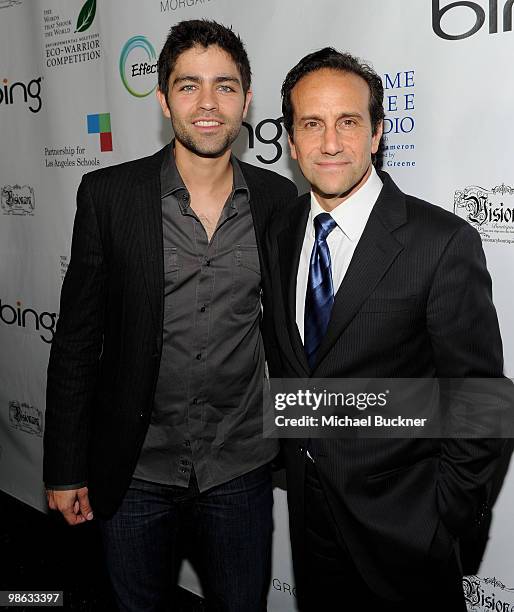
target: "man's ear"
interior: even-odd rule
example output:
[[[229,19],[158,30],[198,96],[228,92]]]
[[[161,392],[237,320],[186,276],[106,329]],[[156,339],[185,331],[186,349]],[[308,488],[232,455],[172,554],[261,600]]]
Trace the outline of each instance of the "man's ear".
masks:
[[[383,132],[383,121],[382,119],[377,127],[375,134],[372,136],[371,151],[372,154],[376,154],[378,150],[381,138],[382,138]]]
[[[170,118],[171,118],[170,110],[167,101],[166,97],[162,91],[161,93],[161,90],[157,88],[156,92],[156,96],[161,107],[163,113],[165,117]]]
[[[243,119],[245,119],[247,115],[250,103],[253,97],[253,93],[252,90],[248,90],[245,97],[245,101],[243,109]]]
[[[290,148],[290,152],[292,159],[296,160],[298,159],[295,145],[293,140],[291,136],[288,133],[288,143]]]

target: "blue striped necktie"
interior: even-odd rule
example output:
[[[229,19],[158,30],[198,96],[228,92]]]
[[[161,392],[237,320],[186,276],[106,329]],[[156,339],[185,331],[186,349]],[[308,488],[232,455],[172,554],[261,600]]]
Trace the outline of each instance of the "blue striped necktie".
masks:
[[[334,294],[330,253],[326,239],[337,224],[329,213],[320,213],[314,218],[315,240],[310,260],[309,275],[305,302],[304,325],[304,346],[309,366],[313,369],[318,348],[326,332],[330,318],[334,299]]]

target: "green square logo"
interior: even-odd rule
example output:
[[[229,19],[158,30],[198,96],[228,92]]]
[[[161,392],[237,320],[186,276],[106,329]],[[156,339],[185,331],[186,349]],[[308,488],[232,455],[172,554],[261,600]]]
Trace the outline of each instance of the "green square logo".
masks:
[[[100,133],[112,132],[111,131],[110,113],[105,113],[103,114],[99,114],[99,125]]]

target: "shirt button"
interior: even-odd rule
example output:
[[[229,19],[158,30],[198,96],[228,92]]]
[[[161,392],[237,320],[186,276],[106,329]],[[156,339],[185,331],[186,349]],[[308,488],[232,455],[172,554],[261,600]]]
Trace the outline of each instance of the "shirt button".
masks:
[[[200,309],[200,310],[202,313],[206,311],[206,306],[202,306]]]
[[[187,470],[183,468],[182,469],[181,467],[179,471],[184,474],[187,473]]]
[[[200,353],[196,355],[196,359],[199,360],[201,359],[202,355],[201,353]]]
[[[211,260],[207,259],[206,258],[205,265],[209,267],[211,262],[209,261]]]

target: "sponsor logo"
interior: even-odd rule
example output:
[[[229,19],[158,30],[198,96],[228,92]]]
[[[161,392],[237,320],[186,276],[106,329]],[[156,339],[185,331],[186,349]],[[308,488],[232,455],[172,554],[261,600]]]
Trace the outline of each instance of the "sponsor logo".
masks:
[[[21,0],[0,0],[0,9],[12,7],[12,6],[21,4]]]
[[[0,200],[3,213],[7,215],[34,215],[35,201],[34,189],[27,185],[21,186],[17,184],[12,186],[10,185],[3,186],[0,193]]]
[[[472,36],[482,29],[488,16],[488,28],[489,34],[494,34],[498,33],[498,25],[499,9],[502,16],[502,28],[503,32],[512,31],[512,15],[514,0],[508,0],[504,3],[503,8],[498,8],[498,0],[488,0],[488,6],[485,10],[482,4],[468,0],[455,1],[441,7],[440,0],[432,0],[432,27],[435,34],[441,38],[448,40],[461,40]],[[461,33],[450,33],[442,28],[442,18],[451,12],[454,19],[453,24],[457,15],[462,19],[465,14],[469,15],[469,10],[474,12],[475,21],[471,28]],[[488,15],[485,13],[488,9]]]
[[[415,70],[411,69],[392,73],[385,73],[382,78],[384,89],[384,109],[385,113],[384,124],[385,147],[384,154],[384,167],[409,168],[416,166],[415,153],[416,146],[412,141],[415,130]]]
[[[44,312],[38,313],[35,309],[23,307],[21,301],[17,301],[15,307],[0,299],[0,321],[6,325],[15,325],[22,328],[31,328],[40,333],[40,337],[42,341],[48,344],[52,342],[55,330],[56,321],[58,317],[57,313]]]
[[[87,0],[83,5],[77,17],[68,14],[63,16],[54,12],[54,9],[44,9],[42,27],[44,39],[46,40],[44,53],[47,67],[54,68],[74,64],[98,60],[101,56],[101,40],[98,32],[88,32],[94,23],[96,12],[96,0]]]
[[[160,0],[160,8],[161,12],[169,11],[173,11],[188,7],[195,7],[199,5],[205,5],[212,0]]]
[[[281,140],[285,134],[283,124],[283,116],[276,119],[270,118],[263,119],[254,127],[249,123],[243,122],[243,127],[247,130],[248,138],[248,149],[254,149],[256,139],[259,143],[273,147],[267,150],[267,155],[256,154],[256,159],[264,164],[272,164],[277,162],[282,157],[283,151]]]
[[[94,20],[96,12],[96,0],[87,0],[83,6],[81,10],[77,19],[75,33],[79,32],[83,32],[87,30],[92,24]]]
[[[488,242],[514,243],[514,188],[504,184],[488,189],[474,185],[455,191],[454,196],[454,213],[467,221],[477,229],[481,235],[483,241]]]
[[[273,578],[272,585],[274,589],[290,596],[296,597],[296,587],[293,586],[286,582],[282,581],[277,578]]]
[[[14,428],[29,434],[36,435],[41,437],[43,433],[43,414],[41,410],[24,402],[10,401],[9,404],[9,419],[10,425]]]
[[[468,605],[468,611],[473,612],[484,612],[488,611],[501,612],[514,612],[514,588],[508,588],[502,582],[495,578],[483,578],[474,575],[463,577],[463,588],[466,601]]]
[[[67,145],[56,148],[45,147],[44,151],[45,163],[45,168],[57,168],[64,169],[78,167],[91,167],[100,166],[100,161],[98,157],[85,157],[86,148],[79,145]]]
[[[157,62],[155,49],[145,36],[138,35],[130,38],[123,47],[120,55],[119,64],[119,69],[122,82],[125,87],[130,94],[136,97],[142,98],[151,94],[157,87],[155,76],[157,72]]]
[[[4,77],[0,91],[0,105],[14,105],[22,101],[27,105],[29,110],[33,113],[38,113],[41,109],[42,105],[41,94],[41,85],[42,77],[31,79],[28,83],[18,82],[10,83],[8,79]]]
[[[113,150],[112,143],[112,135],[111,128],[110,113],[103,113],[101,114],[93,114],[87,115],[87,130],[88,134],[99,134],[100,138],[100,148],[101,152],[109,152]]]

